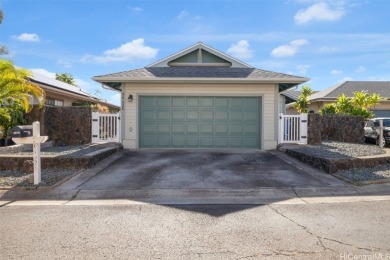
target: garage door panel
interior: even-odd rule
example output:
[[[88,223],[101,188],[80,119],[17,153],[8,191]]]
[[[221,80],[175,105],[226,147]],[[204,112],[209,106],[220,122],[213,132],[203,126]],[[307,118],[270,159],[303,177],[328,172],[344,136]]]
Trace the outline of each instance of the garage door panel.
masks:
[[[248,137],[244,137],[243,140],[243,147],[252,148],[258,148],[259,145],[258,140],[256,137],[251,137],[253,138]]]
[[[186,115],[187,122],[188,121],[198,121],[199,119],[199,111],[197,110],[187,110]]]
[[[240,148],[243,147],[243,141],[242,143],[243,139],[242,141],[243,138],[239,137],[230,137],[229,140],[229,146],[232,147]]]
[[[172,146],[175,147],[186,147],[186,136],[184,135],[174,135],[176,136],[172,136]]]
[[[157,100],[157,107],[171,107],[171,97],[158,97]]]
[[[259,126],[256,124],[251,124],[253,125],[248,124],[244,126],[244,134],[247,135],[257,135],[259,132]]]
[[[140,146],[143,147],[156,147],[157,142],[158,138],[158,136],[144,135],[140,138]]]
[[[143,129],[143,134],[155,134],[156,132],[156,124],[152,123],[145,123]]]
[[[198,124],[190,123],[188,124],[187,125],[187,134],[198,134],[199,132],[199,126]]]
[[[183,122],[182,124],[177,123],[173,123],[172,126],[172,133],[176,134],[180,134],[184,135],[186,132],[186,126]]]
[[[186,119],[186,114],[184,110],[172,110],[171,113],[171,117],[173,121],[185,121]]]
[[[221,148],[228,147],[229,147],[229,142],[227,137],[215,137],[215,147]]]
[[[241,111],[231,111],[230,116],[230,120],[233,121],[242,121],[243,119],[243,112]]]
[[[199,147],[199,137],[195,136],[187,136],[187,143],[186,143],[187,145],[185,146],[190,147],[196,148],[194,147]]]
[[[171,147],[182,148],[188,147],[193,148],[209,148],[213,147],[224,148],[228,147],[237,148],[260,148],[260,140],[261,98],[255,97],[213,97],[209,96],[205,97],[193,96],[141,96],[139,109],[140,127],[139,135],[140,140],[139,144],[141,148],[144,147],[167,148]]]
[[[172,106],[175,107],[185,107],[185,103],[186,99],[185,97],[172,97]]]
[[[168,123],[160,123],[158,124],[157,125],[157,133],[160,134],[170,134],[171,130],[170,132],[170,124]]]
[[[200,106],[203,107],[213,107],[214,105],[214,97],[201,97],[200,100]]]
[[[200,132],[202,135],[205,134],[210,135],[212,136],[214,132],[214,128],[213,124],[201,124],[200,127]]]
[[[157,111],[157,120],[168,121],[170,120],[170,112],[171,114],[170,110],[164,110],[160,111]]]
[[[170,142],[171,140],[170,136],[167,135],[163,136],[165,135],[160,135],[159,137],[158,135],[158,139],[157,141],[158,147],[166,147],[170,146]]]
[[[227,135],[229,133],[229,129],[228,124],[215,124],[215,133],[218,134]]]
[[[198,107],[199,105],[199,98],[197,97],[187,97],[187,106],[190,107]]]
[[[244,98],[236,97],[238,98],[231,98],[230,101],[230,105],[233,109],[235,107],[242,108],[243,106]]]
[[[249,112],[251,111],[247,112],[249,111],[245,112],[244,116],[244,120],[247,121],[258,121],[258,113],[257,111]]]
[[[146,97],[142,97],[141,100],[141,106],[144,107],[153,107],[151,108],[155,107],[155,99],[156,99],[155,97],[151,97],[145,96]]]
[[[229,118],[229,112],[224,110],[216,110],[215,113],[215,120],[218,121],[227,121]]]
[[[214,119],[214,111],[212,110],[201,110],[200,113],[200,120],[203,121],[213,121]]]
[[[225,97],[216,97],[215,100],[215,107],[218,108],[224,108],[229,106],[229,98]]]
[[[237,124],[235,125],[230,125],[229,128],[229,133],[233,135],[242,135],[243,133],[243,125],[241,124]]]
[[[142,118],[141,119],[146,121],[147,120],[155,120],[156,118],[156,111],[152,110],[145,110],[142,115]]]
[[[214,147],[213,137],[200,137],[199,139],[200,143],[200,147],[206,147],[204,148],[210,147]]]

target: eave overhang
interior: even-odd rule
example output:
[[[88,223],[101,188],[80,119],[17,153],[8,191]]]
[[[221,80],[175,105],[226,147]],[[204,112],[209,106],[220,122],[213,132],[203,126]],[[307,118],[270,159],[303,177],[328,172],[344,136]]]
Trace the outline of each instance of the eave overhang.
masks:
[[[108,88],[114,90],[120,91],[122,83],[143,83],[162,84],[166,83],[171,84],[195,84],[199,83],[206,84],[233,84],[240,83],[249,84],[270,83],[279,85],[279,92],[284,91],[291,88],[303,83],[309,80],[308,78],[287,78],[271,78],[267,79],[249,78],[152,78],[148,79],[142,78],[129,78],[107,77],[93,77],[92,79],[102,84]]]

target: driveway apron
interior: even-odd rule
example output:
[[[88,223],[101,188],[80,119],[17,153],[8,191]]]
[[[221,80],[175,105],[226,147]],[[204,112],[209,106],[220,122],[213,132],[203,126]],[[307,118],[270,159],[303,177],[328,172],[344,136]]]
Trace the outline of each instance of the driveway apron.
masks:
[[[325,179],[321,179],[321,174],[313,175],[291,164],[268,152],[260,151],[238,152],[231,152],[184,150],[142,150],[138,151],[129,151],[102,171],[83,184],[78,188],[85,190],[115,190],[138,189],[257,189],[261,187],[322,187],[331,185]]]

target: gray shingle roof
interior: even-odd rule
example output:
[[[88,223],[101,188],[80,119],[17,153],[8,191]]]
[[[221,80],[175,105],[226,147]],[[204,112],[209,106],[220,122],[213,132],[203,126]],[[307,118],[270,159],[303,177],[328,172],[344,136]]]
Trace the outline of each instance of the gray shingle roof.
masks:
[[[164,78],[237,78],[260,79],[284,78],[287,79],[304,79],[306,78],[281,73],[251,68],[241,68],[219,67],[195,67],[151,67],[109,74],[93,77],[96,78],[103,77],[147,79]]]
[[[369,94],[376,93],[384,97],[390,98],[390,81],[347,81],[343,83],[324,90],[314,94],[311,96],[310,100],[325,98],[330,99],[337,98],[343,93],[348,97],[354,96],[353,92],[360,91],[367,91]]]

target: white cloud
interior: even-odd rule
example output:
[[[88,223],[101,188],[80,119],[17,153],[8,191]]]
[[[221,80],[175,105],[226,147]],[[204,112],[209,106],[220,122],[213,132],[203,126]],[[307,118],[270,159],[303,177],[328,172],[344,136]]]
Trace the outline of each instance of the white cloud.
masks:
[[[341,79],[338,81],[339,83],[347,81],[354,81],[354,79],[350,77],[343,77],[345,78]]]
[[[313,4],[306,9],[302,9],[297,12],[294,17],[295,22],[298,24],[306,24],[313,20],[322,21],[333,21],[338,20],[345,14],[344,9],[340,6],[333,10],[331,9],[327,3],[323,2]]]
[[[309,43],[307,40],[303,39],[298,39],[300,40],[294,40],[289,43],[289,45],[282,45],[272,50],[271,55],[277,58],[294,56],[296,54],[300,47]]]
[[[298,65],[297,67],[297,71],[298,73],[303,75],[306,74],[309,67],[309,65]]]
[[[140,7],[132,7],[131,10],[136,12],[140,12],[144,10]]]
[[[56,79],[55,78],[55,74],[57,73],[50,72],[45,69],[39,68],[35,68],[37,69],[30,69],[31,71],[42,75],[48,78]]]
[[[333,71],[332,69],[330,73],[333,75],[338,75],[343,74],[343,71],[342,70],[338,70],[334,69]]]
[[[88,54],[83,56],[81,60],[83,62],[109,63],[110,62],[120,62],[133,61],[139,59],[150,59],[155,58],[158,52],[158,49],[147,46],[146,47],[144,43],[144,39],[140,38],[124,44],[117,48],[104,51],[103,55],[97,56],[90,55]]]
[[[63,65],[65,68],[71,68],[72,66],[71,67],[71,62],[61,59],[60,58],[57,62],[57,64]]]
[[[114,104],[120,106],[121,102],[121,93],[117,93],[113,95],[112,95],[108,101],[109,103]]]
[[[86,81],[79,78],[75,78],[74,80],[77,86],[83,89],[86,89],[90,87],[91,86],[89,82]]]
[[[182,11],[181,11],[177,17],[179,20],[185,19],[185,18],[189,16],[189,12],[185,10],[184,10]]]
[[[338,48],[334,47],[322,46],[319,50],[320,52],[327,53],[335,52],[337,49]]]
[[[355,71],[355,72],[360,73],[362,73],[366,71],[366,68],[363,66],[359,66]]]
[[[13,35],[12,38],[20,41],[39,42],[40,41],[40,37],[37,34],[33,33],[29,34],[31,33],[23,33],[19,35]]]
[[[241,40],[236,43],[231,45],[231,47],[226,51],[229,53],[233,56],[239,58],[247,59],[253,57],[252,52],[249,47],[251,46],[247,40]]]

